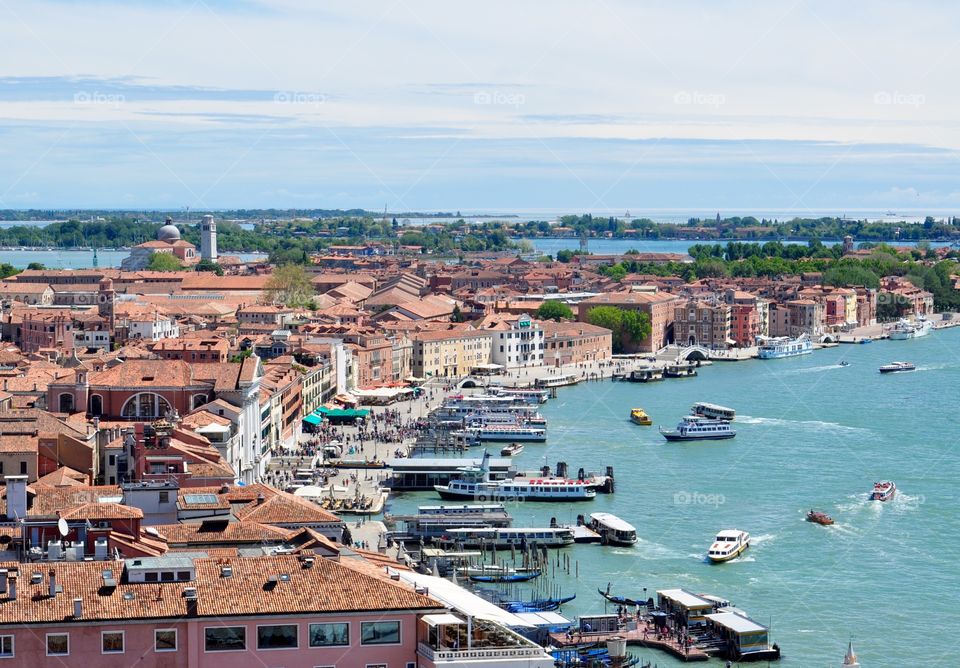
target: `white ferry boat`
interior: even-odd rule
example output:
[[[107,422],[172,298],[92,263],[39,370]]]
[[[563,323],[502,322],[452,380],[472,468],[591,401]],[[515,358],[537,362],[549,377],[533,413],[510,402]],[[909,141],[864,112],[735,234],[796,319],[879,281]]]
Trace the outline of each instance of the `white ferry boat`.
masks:
[[[927,321],[925,317],[920,316],[915,323],[903,318],[895,324],[889,331],[889,339],[894,340],[906,340],[925,336],[932,331],[932,323]]]
[[[697,416],[713,419],[727,421],[734,421],[736,413],[734,409],[706,402],[696,402],[691,409],[691,414]]]
[[[813,353],[813,346],[807,334],[802,334],[798,337],[794,338],[787,337],[769,338],[761,339],[758,351],[758,355],[760,359],[773,359],[797,356]]]
[[[749,547],[750,538],[749,533],[740,530],[732,529],[719,532],[709,550],[707,555],[711,562],[717,563],[729,561],[739,556]]]
[[[527,403],[536,405],[546,403],[548,399],[548,392],[544,389],[517,389],[493,386],[489,388],[490,395],[522,400]]]
[[[540,378],[535,381],[536,388],[552,388],[577,384],[579,381],[579,377],[572,374],[549,376],[544,378]]]
[[[559,527],[548,527],[544,528],[473,528],[451,529],[437,541],[442,545],[461,545],[466,548],[507,549],[535,544],[539,546],[551,548],[562,548],[574,544],[574,534],[569,528]]]
[[[601,541],[611,545],[631,546],[638,541],[636,530],[633,526],[615,515],[605,512],[591,513],[588,527],[601,536]]]
[[[480,442],[546,442],[546,432],[545,428],[516,425],[492,424],[479,427],[474,427],[463,430],[464,433],[474,435]],[[454,432],[455,436],[460,432]]]
[[[459,469],[461,476],[445,485],[434,485],[435,490],[443,499],[472,499],[480,502],[493,501],[559,501],[564,502],[593,500],[596,496],[595,482],[591,480],[573,480],[564,478],[544,477],[522,477],[518,476],[508,479],[495,481],[490,479],[489,468],[489,454],[485,453],[481,466],[465,467]]]
[[[684,416],[675,430],[669,431],[660,426],[660,434],[669,441],[721,440],[733,438],[736,433],[727,421],[713,419],[696,416]]]

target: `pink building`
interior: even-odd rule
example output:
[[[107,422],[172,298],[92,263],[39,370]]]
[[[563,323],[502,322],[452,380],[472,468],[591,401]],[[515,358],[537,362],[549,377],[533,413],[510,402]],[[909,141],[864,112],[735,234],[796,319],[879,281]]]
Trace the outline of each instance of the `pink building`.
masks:
[[[68,562],[39,564],[0,563],[0,658],[14,658],[12,665],[95,665],[99,668],[158,667],[162,666],[252,668],[312,668],[316,666],[410,668],[418,664],[418,619],[429,613],[444,613],[442,604],[387,576],[381,568],[363,559],[331,559],[305,555],[223,558],[197,558],[189,554],[170,553],[162,557],[93,562]]]

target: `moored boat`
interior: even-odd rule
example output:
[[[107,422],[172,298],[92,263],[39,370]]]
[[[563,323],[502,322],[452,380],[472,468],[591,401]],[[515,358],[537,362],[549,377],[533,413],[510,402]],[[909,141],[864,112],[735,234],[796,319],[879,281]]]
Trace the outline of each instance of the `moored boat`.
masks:
[[[696,402],[691,409],[691,414],[697,416],[726,421],[734,421],[736,413],[735,409],[707,402]]]
[[[613,545],[632,546],[638,541],[636,530],[633,526],[620,518],[610,513],[602,512],[590,514],[589,528],[601,536],[601,541],[607,544]]]
[[[834,521],[830,516],[823,512],[811,509],[806,515],[806,520],[810,522],[826,526],[833,525]]]
[[[511,583],[526,582],[534,579],[540,576],[541,570],[531,570],[523,572],[479,574],[467,576],[471,581],[481,583]]]
[[[915,323],[903,318],[893,326],[888,333],[889,339],[894,340],[906,340],[925,336],[931,332],[932,328],[932,324],[925,317],[920,316]]]
[[[736,434],[728,422],[724,421],[696,416],[684,416],[674,431],[668,431],[660,427],[660,433],[668,441],[720,440],[733,438]]]
[[[852,639],[848,644],[848,649],[844,657],[842,665],[843,668],[860,668],[861,665],[852,647]]]
[[[570,529],[563,527],[521,528],[503,528],[481,527],[479,528],[461,528],[448,530],[438,541],[441,545],[461,545],[468,548],[497,549],[521,548],[535,544],[540,547],[555,548],[567,547],[575,542],[573,533]]]
[[[870,500],[885,502],[892,500],[896,493],[897,489],[895,483],[892,481],[886,480],[875,483],[870,495]]]
[[[524,450],[524,446],[520,443],[512,443],[508,445],[503,447],[500,452],[501,456],[505,456],[510,457],[520,454]]]
[[[631,410],[630,417],[631,421],[638,425],[647,426],[652,425],[652,420],[642,408],[634,408]]]
[[[804,333],[795,338],[786,337],[768,338],[761,339],[758,348],[758,357],[761,359],[774,359],[790,357],[808,354],[812,353],[813,347],[808,335]]]
[[[900,361],[896,361],[879,367],[879,373],[884,374],[911,371],[916,369],[915,363]]]
[[[513,425],[496,424],[466,429],[459,432],[454,432],[454,435],[471,435],[481,442],[511,441],[546,442],[546,432],[544,428]]]
[[[719,532],[709,550],[707,555],[710,561],[717,563],[729,561],[741,555],[749,546],[750,538],[749,533],[740,530],[732,529]]]
[[[485,452],[481,465],[459,468],[462,477],[452,480],[447,485],[434,485],[435,490],[443,499],[473,499],[481,502],[492,501],[580,501],[595,499],[597,492],[594,481],[585,479],[574,480],[557,477],[536,477],[517,476],[502,480],[491,480],[489,469],[489,453]]]

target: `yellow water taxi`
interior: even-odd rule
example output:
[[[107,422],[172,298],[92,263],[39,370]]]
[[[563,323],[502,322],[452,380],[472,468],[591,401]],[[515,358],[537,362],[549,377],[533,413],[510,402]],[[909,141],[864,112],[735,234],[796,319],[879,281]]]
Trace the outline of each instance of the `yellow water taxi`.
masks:
[[[631,411],[630,418],[632,422],[639,425],[648,426],[652,425],[652,421],[651,419],[642,408],[633,408]]]

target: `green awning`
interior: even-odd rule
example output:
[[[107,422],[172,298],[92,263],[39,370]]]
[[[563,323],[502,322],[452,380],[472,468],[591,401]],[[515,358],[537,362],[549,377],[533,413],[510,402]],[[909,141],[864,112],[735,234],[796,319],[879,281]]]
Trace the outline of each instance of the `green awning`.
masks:
[[[322,423],[323,417],[319,415],[311,414],[303,418],[303,422],[307,423],[314,426],[318,426]]]
[[[370,413],[370,409],[329,409],[325,407],[320,407],[314,411],[313,415],[317,415],[329,418],[338,418],[342,419],[359,418],[366,418]]]

